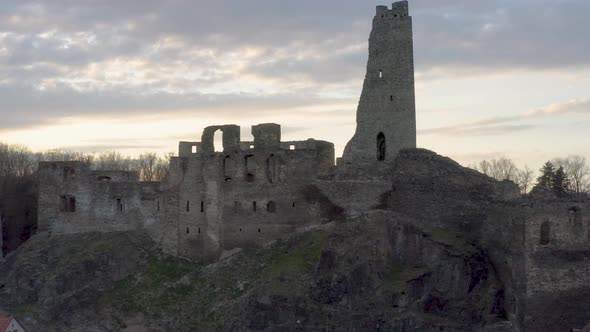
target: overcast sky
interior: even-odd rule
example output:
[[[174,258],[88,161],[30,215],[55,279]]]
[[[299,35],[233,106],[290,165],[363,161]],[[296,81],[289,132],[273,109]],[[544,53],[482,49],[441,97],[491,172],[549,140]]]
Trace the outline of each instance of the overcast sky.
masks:
[[[0,11],[0,141],[25,144],[37,150],[59,147],[92,152],[115,149],[132,155],[142,151],[175,152],[178,140],[197,140],[206,125],[233,123],[241,125],[244,140],[250,139],[250,125],[275,121],[283,126],[283,140],[315,138],[335,142],[338,155],[355,130],[355,114],[367,60],[367,41],[376,5],[385,4],[379,1],[339,0],[307,0],[289,1],[267,0],[117,0],[1,0]],[[590,158],[590,115],[590,0],[413,0],[409,2],[414,24],[418,133],[418,145],[468,164],[484,158],[505,156],[537,169],[544,160],[576,153]]]

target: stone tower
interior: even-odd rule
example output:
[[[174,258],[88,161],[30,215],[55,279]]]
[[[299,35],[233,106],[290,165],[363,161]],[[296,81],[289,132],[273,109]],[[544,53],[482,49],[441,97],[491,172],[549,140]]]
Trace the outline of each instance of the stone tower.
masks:
[[[369,42],[369,53],[366,76],[357,111],[357,127],[354,135],[345,148],[341,164],[347,165],[372,165],[392,161],[401,148],[416,148],[416,125],[414,79],[412,23],[408,8],[408,1],[394,2],[391,10],[386,6],[377,6]]]

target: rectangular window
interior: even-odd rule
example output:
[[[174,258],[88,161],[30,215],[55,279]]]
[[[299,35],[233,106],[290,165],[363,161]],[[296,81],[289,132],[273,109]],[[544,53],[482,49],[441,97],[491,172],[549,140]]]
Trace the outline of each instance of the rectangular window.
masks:
[[[62,195],[61,197],[60,195],[60,206],[59,208],[60,212],[75,212],[76,210],[76,198],[73,196],[66,195]]]
[[[122,213],[124,210],[124,204],[122,199],[120,198],[116,198],[116,209],[117,211]]]

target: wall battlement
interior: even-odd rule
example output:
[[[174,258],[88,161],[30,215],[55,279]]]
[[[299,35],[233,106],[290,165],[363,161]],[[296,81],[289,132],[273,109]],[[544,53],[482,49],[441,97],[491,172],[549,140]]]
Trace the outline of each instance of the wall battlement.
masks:
[[[407,17],[409,14],[409,10],[408,1],[400,1],[392,4],[392,8],[390,9],[386,6],[376,6],[376,17],[381,18],[396,18]]]

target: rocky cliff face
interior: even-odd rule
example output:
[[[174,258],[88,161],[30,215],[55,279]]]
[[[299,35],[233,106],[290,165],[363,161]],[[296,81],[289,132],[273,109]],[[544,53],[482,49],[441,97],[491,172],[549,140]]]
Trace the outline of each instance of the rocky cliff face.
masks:
[[[35,236],[7,258],[6,262],[0,263],[0,309],[20,318],[24,326],[31,331],[63,331],[85,326],[89,322],[100,322],[103,318],[96,310],[98,301],[102,293],[114,287],[115,282],[135,273],[145,266],[148,259],[157,253],[150,238],[142,233],[81,234],[77,235],[49,237],[46,232]]]
[[[371,330],[422,331],[507,330],[503,287],[485,254],[459,236],[434,229],[422,228],[413,220],[393,212],[374,211],[354,220],[329,224],[295,235],[291,239],[257,251],[237,253],[213,265],[203,266],[160,255],[146,235],[141,233],[123,233],[76,235],[48,238],[38,235],[1,265],[0,287],[0,308],[17,316],[31,330],[59,331],[64,330],[91,331],[144,330],[248,330],[252,331],[317,330]]]

